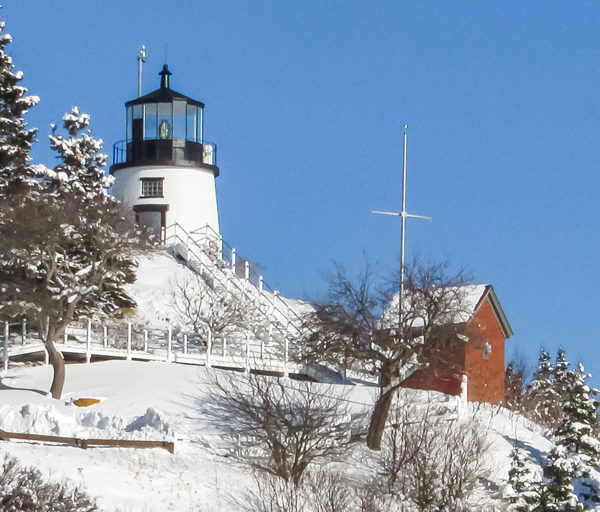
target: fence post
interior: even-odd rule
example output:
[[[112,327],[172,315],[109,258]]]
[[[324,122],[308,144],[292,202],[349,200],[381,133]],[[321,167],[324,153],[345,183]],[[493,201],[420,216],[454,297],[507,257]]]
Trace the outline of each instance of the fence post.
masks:
[[[8,370],[8,363],[9,359],[8,352],[8,348],[9,328],[9,324],[7,320],[4,325],[4,339],[3,343],[4,347],[3,362],[3,366],[4,370]]]
[[[22,345],[25,345],[26,343],[27,326],[27,322],[26,317],[23,317],[22,322]]]
[[[127,343],[126,354],[126,358],[129,362],[131,359],[131,351],[132,331],[132,326],[130,322],[127,322]]]
[[[90,363],[91,361],[91,319],[87,319],[86,336],[86,363]]]
[[[222,353],[223,357],[226,357],[227,349],[227,337],[225,336],[223,336],[223,340]]]
[[[208,327],[207,334],[207,342],[206,363],[206,367],[211,367],[211,363],[212,341],[212,330]]]
[[[244,263],[244,278],[247,282],[249,280],[250,276],[250,265],[248,260],[247,259]]]
[[[249,346],[250,334],[246,332],[246,337],[245,350],[246,354],[245,355],[245,364],[246,368],[245,369],[246,373],[250,374],[250,344]]]
[[[259,291],[261,291],[262,293],[264,286],[264,279],[262,275],[260,275],[259,278]]]
[[[148,352],[148,331],[146,330],[143,331],[144,337],[144,352]]]
[[[231,268],[234,272],[235,275],[236,263],[236,249],[234,248],[232,248],[231,255]]]
[[[169,324],[167,334],[167,362],[171,362],[172,344],[172,328]]]
[[[44,365],[48,366],[47,365],[49,364],[49,354],[46,348],[44,346]]]
[[[68,339],[68,335],[67,330],[69,326],[67,324],[67,328],[66,326],[63,336],[63,343],[66,344],[67,344]],[[47,339],[48,330],[47,328],[46,331],[46,337]]]
[[[105,325],[103,325],[103,348],[105,348],[105,350],[108,346],[108,335],[107,326]]]
[[[183,353],[186,354],[187,354],[188,350],[188,336],[189,335],[185,334],[183,336]]]

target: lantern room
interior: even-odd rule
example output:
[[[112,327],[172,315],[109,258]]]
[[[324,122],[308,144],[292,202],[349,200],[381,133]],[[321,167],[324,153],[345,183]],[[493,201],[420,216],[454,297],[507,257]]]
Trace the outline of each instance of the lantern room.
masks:
[[[141,163],[162,162],[176,163],[180,165],[194,165],[198,163],[216,166],[216,145],[204,142],[204,104],[170,89],[170,77],[172,73],[165,64],[160,74],[161,80],[160,88],[146,95],[126,103],[126,140],[116,144],[113,153],[114,164],[136,165]]]

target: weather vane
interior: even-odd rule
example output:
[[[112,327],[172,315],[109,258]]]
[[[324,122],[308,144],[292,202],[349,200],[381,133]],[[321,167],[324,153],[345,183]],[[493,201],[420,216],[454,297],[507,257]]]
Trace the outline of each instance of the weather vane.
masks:
[[[142,67],[144,62],[146,62],[146,49],[145,45],[142,45],[138,54],[137,61],[138,59],[138,97],[141,97],[142,93]]]

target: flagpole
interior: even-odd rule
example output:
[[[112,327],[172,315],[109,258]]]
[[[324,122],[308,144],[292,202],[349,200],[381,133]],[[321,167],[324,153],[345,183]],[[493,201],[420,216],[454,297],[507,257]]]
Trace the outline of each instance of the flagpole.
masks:
[[[407,214],[406,209],[406,192],[407,170],[407,126],[405,123],[404,128],[404,137],[403,160],[403,177],[402,200],[401,223],[401,259],[399,295],[399,326],[402,326],[402,302],[404,294],[405,261],[405,244],[406,222],[406,218]]]

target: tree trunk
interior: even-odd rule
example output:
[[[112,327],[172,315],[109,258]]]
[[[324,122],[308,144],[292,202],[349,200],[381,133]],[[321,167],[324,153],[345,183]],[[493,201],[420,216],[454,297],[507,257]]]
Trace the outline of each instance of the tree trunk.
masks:
[[[389,389],[378,398],[371,416],[367,438],[367,445],[369,449],[377,451],[381,450],[381,442],[387,420],[393,397],[397,388],[396,386]]]
[[[62,394],[65,380],[65,364],[63,356],[60,353],[55,347],[53,342],[47,340],[45,344],[47,350],[49,354],[49,358],[50,362],[53,367],[53,379],[50,390],[52,397],[56,399],[60,399]]]

